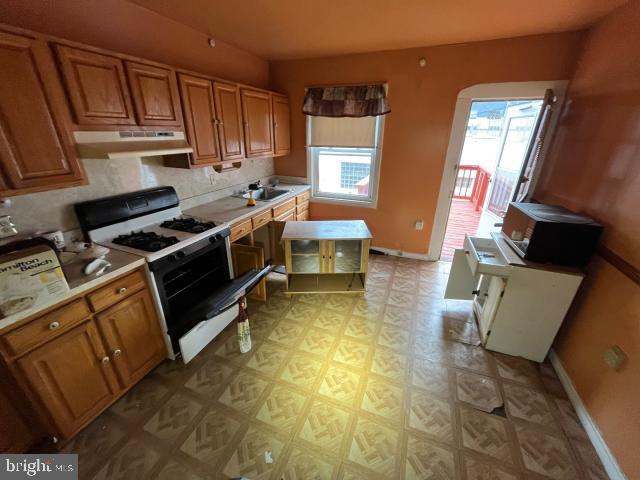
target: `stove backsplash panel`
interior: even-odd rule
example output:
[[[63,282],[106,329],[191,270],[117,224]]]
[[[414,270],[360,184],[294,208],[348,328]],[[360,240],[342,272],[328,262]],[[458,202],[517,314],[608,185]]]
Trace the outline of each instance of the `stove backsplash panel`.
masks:
[[[217,173],[210,167],[189,170],[165,167],[161,158],[150,157],[113,160],[95,159],[83,160],[89,183],[88,185],[25,195],[10,198],[10,206],[0,209],[0,215],[11,215],[13,222],[21,234],[58,230],[65,232],[67,239],[78,238],[79,227],[73,208],[74,203],[112,195],[163,185],[174,185],[180,199],[182,208],[186,209],[230,195],[235,191],[258,179],[265,183],[271,180],[274,175],[273,158],[263,158],[243,161],[241,168],[223,173]]]

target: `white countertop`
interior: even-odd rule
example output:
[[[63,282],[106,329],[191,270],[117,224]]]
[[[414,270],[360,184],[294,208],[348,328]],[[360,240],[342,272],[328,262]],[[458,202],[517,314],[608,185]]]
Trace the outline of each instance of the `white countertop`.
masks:
[[[94,274],[90,275],[85,275],[83,271],[88,261],[84,260],[74,260],[62,265],[63,270],[70,290],[66,292],[46,303],[34,308],[26,309],[8,317],[0,319],[0,330],[1,330],[57,304],[77,295],[109,281],[141,266],[145,265],[146,261],[143,257],[117,250],[112,250],[106,255],[105,259],[112,264],[109,270],[104,274],[98,277]]]
[[[183,212],[184,214],[219,223],[225,223],[234,224],[267,210],[301,193],[310,189],[310,185],[300,185],[284,184],[280,183],[277,188],[282,189],[289,190],[289,192],[269,201],[256,201],[256,205],[252,207],[246,207],[247,200],[242,198],[234,197],[227,197],[197,206]]]

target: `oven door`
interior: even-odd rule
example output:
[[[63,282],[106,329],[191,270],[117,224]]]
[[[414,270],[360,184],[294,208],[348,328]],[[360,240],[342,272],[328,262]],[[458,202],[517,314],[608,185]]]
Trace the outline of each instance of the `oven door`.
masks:
[[[272,267],[268,266],[260,270],[252,270],[230,281],[219,289],[216,293],[205,299],[183,314],[180,319],[181,324],[194,325],[190,330],[179,338],[178,342],[184,363],[188,363],[229,324],[237,318],[239,311],[238,301],[242,296],[246,296],[269,272]]]

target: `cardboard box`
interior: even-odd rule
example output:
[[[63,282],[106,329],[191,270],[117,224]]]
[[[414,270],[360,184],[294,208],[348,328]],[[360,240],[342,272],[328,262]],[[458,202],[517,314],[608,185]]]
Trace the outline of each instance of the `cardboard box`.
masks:
[[[0,256],[0,319],[8,317],[27,309],[35,309],[45,306],[62,297],[68,292],[69,288],[55,251],[46,245],[36,245]]]

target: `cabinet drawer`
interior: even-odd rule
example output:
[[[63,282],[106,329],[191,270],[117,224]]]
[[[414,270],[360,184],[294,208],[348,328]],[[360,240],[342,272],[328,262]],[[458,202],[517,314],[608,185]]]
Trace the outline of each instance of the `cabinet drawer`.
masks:
[[[310,192],[308,191],[306,191],[296,196],[296,202],[297,204],[301,204],[305,202],[308,202],[310,196]]]
[[[495,241],[491,238],[481,238],[465,235],[464,244],[464,251],[472,275],[481,274],[485,274],[501,276],[508,276],[512,268],[501,253],[497,246]]]
[[[292,221],[296,220],[296,212],[295,208],[291,208],[291,209],[274,218],[275,221],[285,222],[288,221]]]
[[[13,356],[19,355],[38,345],[54,338],[65,331],[78,324],[89,316],[91,312],[83,299],[78,299],[62,307],[48,313],[25,325],[6,334],[2,338],[2,343],[6,350]]]
[[[294,209],[296,205],[296,200],[297,199],[293,198],[289,200],[288,200],[273,208],[273,217],[277,217],[281,215],[289,210]]]
[[[309,202],[307,200],[306,202],[300,203],[297,204],[296,209],[296,213],[299,215],[308,210],[309,206]]]
[[[302,211],[304,212],[298,213],[296,215],[296,220],[299,221],[304,221],[308,220],[309,215],[309,211],[307,210]]]
[[[134,293],[146,287],[146,285],[143,273],[139,270],[121,278],[117,279],[106,286],[99,289],[87,295],[88,299],[93,311],[101,310],[116,303]]]
[[[250,219],[237,224],[236,224],[231,227],[231,231],[230,240],[232,242],[242,237],[248,233],[252,230],[252,223],[251,219]]]
[[[270,221],[272,218],[272,214],[271,209],[268,210],[255,216],[251,219],[253,229],[256,229]]]

